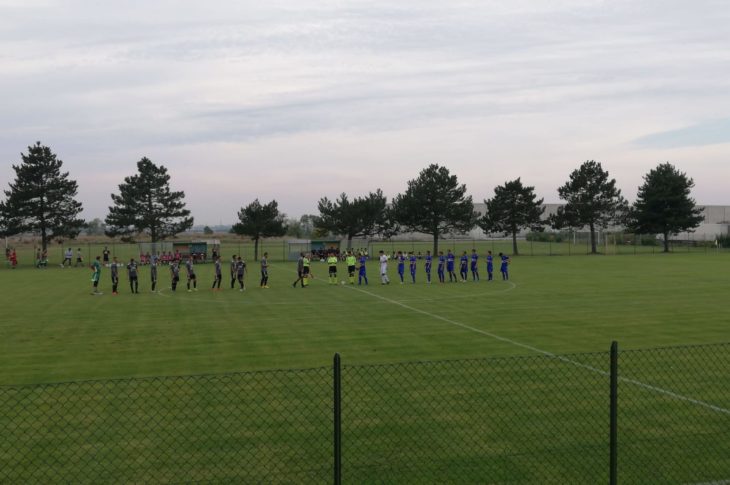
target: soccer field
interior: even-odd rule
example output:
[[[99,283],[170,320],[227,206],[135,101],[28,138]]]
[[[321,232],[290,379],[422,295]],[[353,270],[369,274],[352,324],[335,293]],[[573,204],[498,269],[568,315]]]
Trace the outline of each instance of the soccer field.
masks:
[[[230,290],[225,280],[222,292],[211,292],[212,265],[198,265],[198,292],[183,291],[171,292],[166,268],[160,268],[161,293],[149,293],[147,267],[141,270],[139,294],[130,294],[122,271],[119,296],[112,296],[108,269],[102,270],[101,296],[91,296],[89,269],[21,269],[0,271],[0,285],[4,299],[0,351],[1,382],[5,384],[42,383],[75,380],[139,376],[191,374],[279,368],[303,368],[329,364],[333,352],[340,352],[345,363],[374,363],[534,354],[530,347],[556,353],[606,351],[612,339],[620,342],[623,349],[727,341],[730,318],[727,295],[730,253],[619,256],[615,257],[522,257],[513,260],[510,281],[486,281],[483,267],[481,283],[427,284],[420,266],[416,284],[399,285],[393,263],[389,269],[393,284],[381,287],[375,262],[368,267],[369,286],[328,285],[325,264],[313,263],[314,281],[305,289],[290,287],[295,277],[294,264],[274,263],[270,270],[270,289],[259,289],[257,270],[247,276],[247,291]],[[346,277],[341,264],[340,281]]]
[[[510,281],[427,284],[420,266],[416,284],[380,286],[375,263],[369,264],[369,286],[328,285],[325,264],[313,264],[315,278],[307,289],[293,288],[294,264],[274,263],[270,272],[270,289],[260,289],[254,272],[248,278],[246,290],[211,291],[212,265],[198,265],[199,292],[169,291],[167,271],[160,271],[163,291],[151,294],[143,267],[139,294],[130,294],[123,279],[119,296],[111,296],[108,269],[102,271],[102,296],[92,296],[89,269],[0,270],[0,286],[4,296],[1,341],[0,429],[7,430],[0,442],[0,482],[147,482],[326,483],[331,480],[332,354],[339,351],[343,360],[343,472],[346,483],[458,483],[509,482],[597,483],[606,481],[608,440],[608,345],[616,339],[624,350],[664,346],[727,342],[730,317],[726,295],[730,254],[689,254],[601,257],[522,257],[512,260]],[[730,479],[729,348],[711,347],[622,353],[620,408],[621,477],[628,483],[699,483]],[[130,377],[191,375],[200,377],[108,381]],[[250,372],[268,369],[304,369],[276,373]],[[31,384],[82,381],[48,387]],[[391,264],[390,280],[398,279]]]

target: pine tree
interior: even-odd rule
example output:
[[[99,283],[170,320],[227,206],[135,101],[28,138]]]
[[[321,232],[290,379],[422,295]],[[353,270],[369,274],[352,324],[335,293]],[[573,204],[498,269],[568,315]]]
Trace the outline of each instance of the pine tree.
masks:
[[[440,236],[452,233],[462,233],[470,231],[475,225],[477,218],[471,196],[466,196],[466,186],[459,184],[456,176],[451,174],[447,168],[436,164],[432,164],[420,172],[417,178],[409,181],[406,192],[395,197],[392,204],[393,220],[405,230],[430,234],[433,238],[433,255],[438,254],[438,241]]]
[[[22,162],[12,167],[16,173],[15,181],[9,184],[10,190],[4,191],[6,200],[0,204],[0,225],[5,236],[23,233],[31,233],[40,235],[42,248],[46,251],[48,242],[54,238],[75,238],[85,225],[83,220],[78,217],[82,209],[82,204],[75,200],[78,189],[77,182],[70,179],[68,172],[61,172],[63,163],[49,148],[38,143],[28,147],[28,154],[21,154]]]
[[[536,200],[536,195],[532,186],[523,186],[519,177],[515,180],[506,182],[503,186],[497,186],[494,190],[495,194],[493,198],[484,201],[487,207],[486,213],[479,221],[479,226],[487,233],[497,232],[512,236],[513,246],[513,254],[518,255],[517,234],[522,228],[530,228],[534,230],[541,230],[544,222],[540,219],[546,208],[542,207],[543,199]]]
[[[377,188],[376,192],[370,192],[366,197],[358,197],[350,201],[347,195],[343,193],[334,202],[325,197],[318,202],[319,215],[316,219],[316,225],[317,229],[346,237],[348,242],[346,247],[351,248],[353,237],[367,237],[379,233],[385,221],[384,217],[387,201],[381,190]]]
[[[155,243],[176,235],[189,229],[194,225],[189,210],[185,209],[184,191],[170,191],[170,176],[164,166],[158,166],[144,156],[137,164],[138,173],[125,178],[123,183],[119,185],[119,194],[111,194],[114,205],[110,207],[105,221],[107,226],[106,234],[111,237],[120,236],[126,241],[133,241],[135,236],[141,234],[149,234],[155,252]]]
[[[609,179],[609,173],[603,170],[600,163],[590,160],[585,162],[577,169],[572,172],[568,181],[558,189],[559,197],[567,202],[564,206],[559,208],[557,214],[551,217],[551,224],[557,229],[568,227],[578,228],[588,226],[590,231],[591,249],[592,254],[597,254],[596,233],[596,228],[606,228],[610,224],[622,222],[625,218],[628,206],[619,189],[617,189],[615,179]]]
[[[255,250],[254,259],[258,261],[258,252],[259,242],[261,238],[272,237],[279,237],[285,235],[287,231],[287,227],[285,224],[285,214],[280,213],[278,209],[278,202],[275,200],[263,205],[256,199],[247,206],[240,209],[238,213],[239,222],[232,226],[231,232],[236,234],[249,236],[255,242]]]
[[[689,231],[695,228],[703,221],[702,208],[697,208],[694,199],[690,198],[691,189],[695,186],[693,180],[669,163],[664,163],[659,165],[644,176],[644,183],[639,187],[636,201],[631,209],[628,227],[634,232],[641,234],[662,234],[664,239],[664,252],[669,252],[669,236],[680,232]]]

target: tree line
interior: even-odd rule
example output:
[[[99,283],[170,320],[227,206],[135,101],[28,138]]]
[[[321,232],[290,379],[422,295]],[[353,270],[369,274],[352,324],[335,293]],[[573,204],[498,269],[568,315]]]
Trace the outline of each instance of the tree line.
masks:
[[[251,238],[255,243],[255,258],[258,259],[258,243],[262,238],[311,233],[317,236],[335,236],[347,239],[349,248],[353,238],[380,236],[387,239],[404,232],[416,232],[433,236],[433,252],[437,255],[440,236],[463,234],[478,226],[487,234],[511,235],[514,254],[518,254],[517,235],[522,230],[542,231],[547,227],[559,230],[589,228],[592,253],[597,253],[596,232],[612,225],[620,225],[637,234],[662,234],[664,241],[664,251],[669,252],[669,235],[692,230],[702,222],[701,210],[690,196],[694,181],[667,161],[646,173],[634,204],[627,202],[608,173],[599,162],[588,160],[570,174],[568,180],[558,188],[559,197],[566,203],[554,214],[544,217],[543,199],[538,199],[532,186],[526,185],[518,178],[495,187],[493,196],[485,200],[486,210],[484,215],[475,211],[472,197],[466,194],[466,186],[444,166],[432,164],[422,170],[416,178],[408,181],[406,190],[392,199],[390,203],[379,188],[365,196],[351,198],[344,192],[332,201],[326,195],[318,201],[318,214],[302,216],[300,220],[287,220],[275,200],[263,204],[257,199],[238,210],[238,220],[230,232]],[[130,243],[143,233],[154,243],[171,238],[192,228],[194,220],[184,202],[185,192],[170,190],[170,176],[166,168],[144,157],[137,164],[137,172],[125,178],[112,197],[104,223],[97,219],[88,223],[79,217],[84,207],[76,199],[78,186],[62,168],[63,163],[50,148],[38,142],[21,155],[21,163],[12,166],[16,176],[0,205],[0,236],[28,233],[39,234],[44,251],[51,239],[76,238],[83,229],[91,227]]]

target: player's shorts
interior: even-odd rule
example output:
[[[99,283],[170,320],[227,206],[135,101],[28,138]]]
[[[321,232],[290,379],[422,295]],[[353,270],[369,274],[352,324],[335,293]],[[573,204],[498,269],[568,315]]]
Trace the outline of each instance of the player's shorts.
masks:
[[[191,273],[193,274],[189,274],[188,277],[189,280],[193,280],[197,278],[196,277],[195,273]]]
[[[82,258],[78,258],[77,257],[76,262],[79,263],[83,262],[83,259]]]
[[[356,267],[354,266],[348,266],[348,273],[353,274],[355,271]]]
[[[131,282],[139,280],[138,279],[138,277],[136,276],[130,276],[129,279]]]
[[[302,271],[302,273],[305,277],[306,276],[310,273],[310,268],[308,267],[304,267]]]
[[[104,255],[103,257],[103,261],[106,262],[110,261],[109,260],[109,256],[108,255]]]
[[[329,266],[329,273],[332,274],[336,274],[337,272],[337,266]]]

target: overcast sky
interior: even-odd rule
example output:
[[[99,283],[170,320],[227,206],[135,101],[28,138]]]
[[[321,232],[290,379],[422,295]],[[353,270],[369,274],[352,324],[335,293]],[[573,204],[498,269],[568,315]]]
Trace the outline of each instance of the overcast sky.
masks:
[[[355,196],[381,187],[389,198],[395,195],[429,163],[445,164],[465,183],[476,202],[492,195],[494,186],[519,176],[549,202],[558,202],[557,189],[585,159],[600,161],[631,201],[644,173],[662,161],[670,161],[695,179],[694,197],[702,204],[730,204],[730,1],[553,0],[535,1],[245,1],[126,0],[121,2],[64,0],[0,0],[0,185],[6,189],[22,151],[37,140],[51,147],[79,183],[85,218],[105,217],[112,192],[143,155],[170,168],[173,188],[184,191],[197,224],[233,223],[238,208],[254,199],[277,199],[283,212],[295,216],[315,211],[318,198],[346,192]]]

